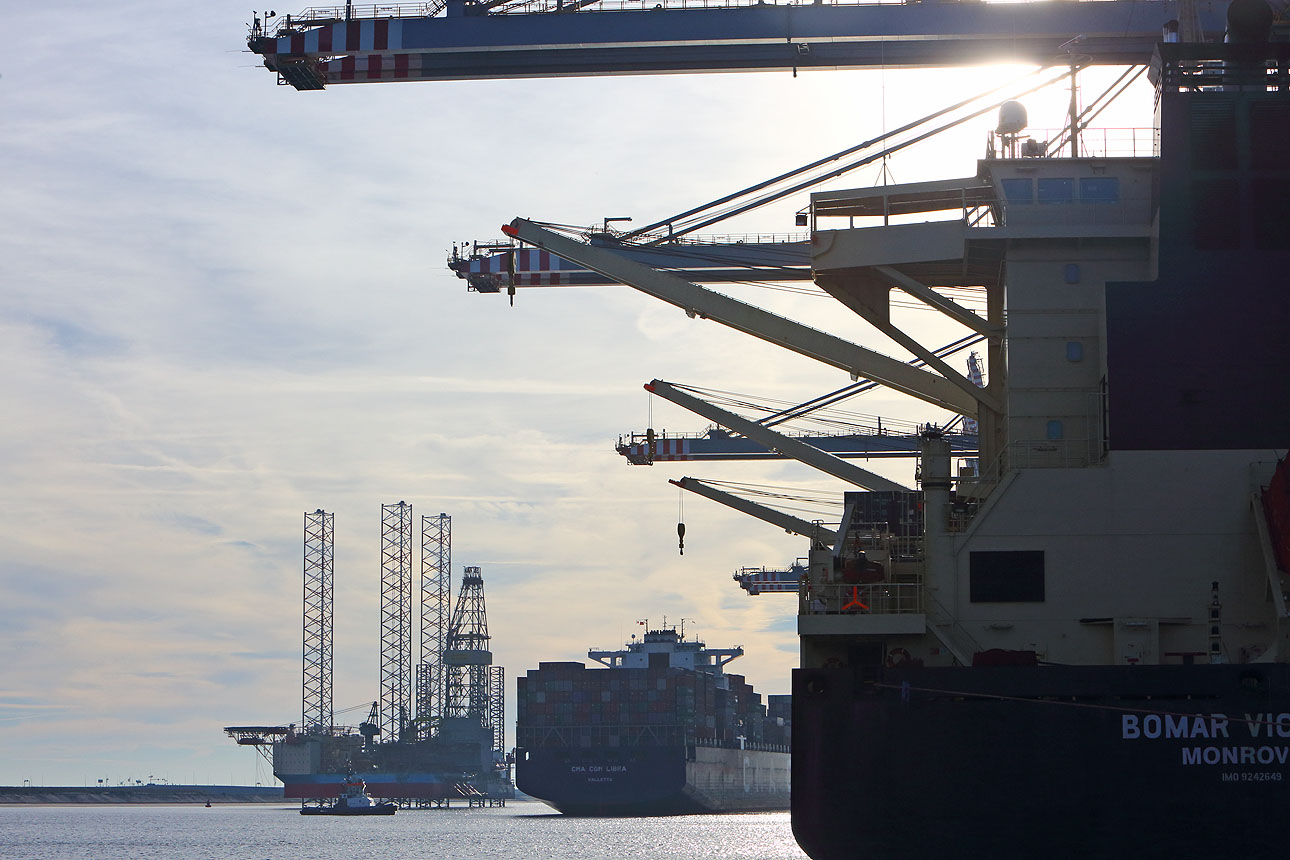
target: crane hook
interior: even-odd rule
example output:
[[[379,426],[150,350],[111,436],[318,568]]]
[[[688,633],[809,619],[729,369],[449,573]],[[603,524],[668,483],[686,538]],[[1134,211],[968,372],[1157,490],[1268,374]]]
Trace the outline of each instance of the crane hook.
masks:
[[[679,554],[684,556],[684,540],[686,528],[684,522],[679,522],[677,526],[679,549]]]

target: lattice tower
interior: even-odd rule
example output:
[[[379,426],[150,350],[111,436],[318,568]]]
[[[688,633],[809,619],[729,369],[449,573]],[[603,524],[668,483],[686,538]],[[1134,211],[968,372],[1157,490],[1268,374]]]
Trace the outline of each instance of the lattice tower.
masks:
[[[333,724],[333,627],[334,515],[319,509],[314,512],[304,514],[303,565],[303,684],[301,725],[304,732],[312,734],[329,733]]]
[[[445,717],[474,717],[484,726],[491,726],[492,714],[491,700],[492,688],[491,669],[492,657],[489,642],[482,573],[480,567],[465,567],[450,626],[443,658],[448,680],[447,689],[448,702]]]
[[[381,631],[380,674],[380,725],[382,742],[398,741],[410,720],[411,694],[413,601],[412,574],[412,505],[401,501],[396,504],[382,505]]]
[[[423,737],[428,734],[432,719],[444,715],[445,681],[443,658],[451,611],[451,516],[442,513],[437,516],[422,516],[421,524],[420,662],[417,668],[416,713]]]
[[[504,667],[498,666],[491,666],[492,679],[490,698],[490,716],[493,733],[493,745],[494,761],[502,761],[505,754],[505,724],[504,701],[505,677]]]

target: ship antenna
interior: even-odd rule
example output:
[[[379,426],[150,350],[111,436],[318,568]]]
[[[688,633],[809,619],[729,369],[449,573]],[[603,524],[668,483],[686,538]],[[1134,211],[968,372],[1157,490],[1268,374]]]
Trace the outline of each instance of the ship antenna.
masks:
[[[1059,50],[1065,50],[1068,56],[1070,68],[1070,95],[1069,114],[1071,153],[1072,158],[1079,158],[1079,137],[1077,72],[1079,71],[1079,64],[1074,49],[1076,45],[1084,40],[1086,36],[1082,34],[1076,36],[1059,46]]]

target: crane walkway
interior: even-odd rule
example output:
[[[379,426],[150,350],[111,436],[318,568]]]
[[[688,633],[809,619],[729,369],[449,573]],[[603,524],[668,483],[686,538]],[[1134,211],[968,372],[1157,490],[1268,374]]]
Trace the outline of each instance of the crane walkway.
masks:
[[[619,439],[615,449],[632,465],[651,465],[658,462],[754,460],[783,459],[783,454],[751,439],[714,427],[701,434],[688,435],[639,433],[634,432]],[[882,459],[918,457],[920,450],[919,436],[915,434],[872,432],[834,435],[801,435],[793,437],[820,450],[842,458]],[[965,433],[945,434],[956,457],[972,457],[977,455],[977,435]]]

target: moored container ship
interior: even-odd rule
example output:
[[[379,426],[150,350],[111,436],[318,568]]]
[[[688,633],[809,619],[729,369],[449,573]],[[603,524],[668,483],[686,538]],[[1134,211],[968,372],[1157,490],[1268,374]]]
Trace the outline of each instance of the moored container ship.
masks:
[[[604,668],[589,668],[581,662],[545,662],[518,679],[518,711],[515,773],[517,788],[569,815],[659,815],[788,809],[790,800],[791,699],[788,695],[761,697],[742,676],[723,672],[725,664],[742,655],[742,648],[712,649],[665,626],[628,643],[622,651],[588,651]]]

